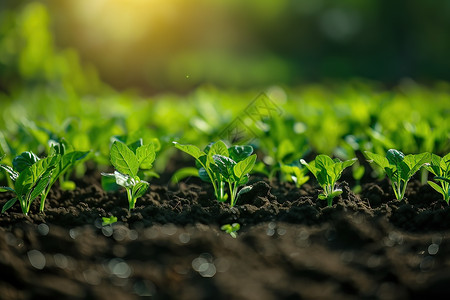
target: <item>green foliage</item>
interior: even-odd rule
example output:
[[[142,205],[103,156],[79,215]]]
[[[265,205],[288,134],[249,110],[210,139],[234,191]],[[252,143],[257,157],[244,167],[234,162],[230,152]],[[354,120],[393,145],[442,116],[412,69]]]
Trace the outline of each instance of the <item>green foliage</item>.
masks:
[[[15,159],[15,165],[17,169],[1,164],[0,167],[7,172],[14,183],[14,187],[2,187],[0,191],[7,191],[15,193],[15,197],[5,203],[2,209],[2,213],[14,205],[18,201],[21,207],[23,214],[27,215],[31,205],[35,199],[45,191],[52,177],[52,174],[61,158],[59,154],[40,159],[29,151],[28,153],[23,153]]]
[[[435,175],[434,180],[438,182],[439,184],[432,181],[428,181],[429,185],[443,196],[444,201],[449,205],[450,193],[450,153],[442,157],[431,153],[431,159],[429,164],[425,165],[426,169],[430,172]]]
[[[221,230],[225,231],[226,233],[230,234],[231,237],[236,238],[237,236],[237,232],[240,228],[240,224],[238,223],[234,223],[232,224],[226,224],[222,226],[221,225]]]
[[[149,183],[139,178],[138,173],[140,169],[151,169],[156,156],[155,143],[146,144],[144,145],[141,139],[129,145],[117,140],[113,142],[110,152],[110,162],[115,168],[114,173],[102,173],[103,176],[115,179],[116,184],[125,188],[126,188],[129,205],[129,210],[134,209],[137,199],[143,196],[149,187]]]
[[[295,186],[299,188],[305,183],[309,180],[309,176],[306,175],[308,171],[308,169],[304,167],[303,168],[299,166],[295,165],[281,165],[280,171],[284,176],[284,180],[291,182],[294,182]]]
[[[319,195],[319,199],[323,200],[327,200],[327,204],[331,207],[333,198],[341,194],[342,190],[336,187],[336,182],[341,176],[344,169],[352,165],[356,160],[356,158],[351,160],[341,161],[337,158],[333,160],[328,156],[323,154],[316,156],[315,160],[308,163],[301,158],[300,163],[306,166],[309,170],[316,178],[320,186],[323,188],[323,192]]]
[[[395,149],[389,149],[387,152],[385,157],[381,155],[365,151],[366,157],[382,168],[390,180],[393,189],[397,200],[403,199],[406,191],[407,184],[411,177],[423,166],[431,160],[431,155],[427,152],[415,155],[411,154],[405,156],[402,152]]]
[[[116,223],[118,219],[114,216],[109,216],[111,217],[102,217],[102,226],[112,225],[112,224]]]
[[[218,141],[218,142],[209,144],[202,152],[198,147],[191,145],[184,145],[174,142],[176,148],[190,155],[195,158],[198,169],[198,175],[203,181],[212,183],[216,199],[221,202],[227,201],[228,197],[224,190],[225,184],[228,183],[230,195],[230,206],[233,207],[241,194],[249,191],[251,187],[244,187],[238,193],[238,188],[248,182],[249,177],[248,173],[253,169],[256,159],[256,155],[252,153],[254,148],[248,145],[240,146],[232,146],[228,148],[224,142]],[[192,169],[189,169],[189,172],[182,172],[185,174],[192,174]],[[178,176],[183,175],[179,171]]]

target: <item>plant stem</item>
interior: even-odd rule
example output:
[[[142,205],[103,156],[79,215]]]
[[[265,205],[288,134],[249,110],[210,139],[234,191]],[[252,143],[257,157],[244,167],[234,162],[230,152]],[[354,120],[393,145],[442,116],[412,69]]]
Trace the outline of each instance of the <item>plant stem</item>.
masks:
[[[131,189],[127,188],[126,191],[127,189],[127,194],[129,205],[129,212],[132,209],[134,209],[134,206],[132,193]]]

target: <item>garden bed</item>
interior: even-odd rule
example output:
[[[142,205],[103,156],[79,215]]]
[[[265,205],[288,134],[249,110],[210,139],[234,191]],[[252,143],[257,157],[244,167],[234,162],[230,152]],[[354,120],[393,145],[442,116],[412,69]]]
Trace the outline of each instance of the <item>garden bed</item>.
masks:
[[[0,264],[1,272],[0,295],[6,299],[136,299],[140,296],[150,296],[154,299],[353,299],[406,299],[438,296],[444,293],[450,280],[450,247],[447,240],[450,226],[450,208],[432,188],[417,181],[410,181],[405,200],[396,201],[387,179],[362,185],[362,191],[357,195],[342,181],[343,194],[334,200],[333,207],[326,207],[326,201],[316,200],[320,189],[307,183],[299,189],[289,183],[270,182],[265,178],[252,176],[249,182],[254,188],[242,196],[234,208],[216,201],[212,189],[194,177],[175,186],[153,183],[145,196],[138,199],[135,210],[128,213],[125,191],[107,193],[101,188],[99,173],[77,182],[75,191],[62,191],[55,187],[49,195],[44,215],[38,213],[38,203],[32,206],[29,216],[24,216],[17,205],[0,216]],[[240,222],[241,228],[236,239],[219,229],[222,224]],[[102,217],[115,215],[119,222],[102,227]],[[11,195],[1,193],[0,203],[4,203]]]

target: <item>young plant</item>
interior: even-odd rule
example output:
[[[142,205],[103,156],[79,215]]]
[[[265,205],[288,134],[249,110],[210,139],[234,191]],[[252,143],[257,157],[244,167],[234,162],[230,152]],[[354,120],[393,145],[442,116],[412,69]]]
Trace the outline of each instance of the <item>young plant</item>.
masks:
[[[252,147],[248,145],[227,147],[224,142],[219,141],[208,145],[203,152],[198,147],[191,145],[184,145],[174,142],[175,147],[195,158],[198,169],[198,175],[201,180],[212,183],[216,199],[221,202],[227,201],[228,196],[225,192],[225,185],[228,183],[230,194],[230,206],[233,207],[236,203],[240,195],[249,191],[252,187],[244,187],[238,192],[239,187],[246,184],[249,178],[248,174],[252,169],[256,160],[256,155],[251,155],[253,151]]]
[[[111,163],[116,169],[114,173],[102,173],[103,176],[107,177],[114,178],[117,184],[125,188],[127,192],[128,201],[130,210],[135,208],[136,201],[139,197],[143,196],[149,187],[149,183],[140,179],[138,175],[139,169],[150,169],[155,159],[156,155],[155,147],[153,143],[143,145],[141,139],[136,143],[134,143],[129,146],[119,141],[115,141],[112,145],[110,152],[110,159]]]
[[[112,217],[102,217],[102,226],[112,225],[113,224],[117,222],[118,218],[114,216],[110,216]]]
[[[16,196],[5,203],[2,209],[2,213],[14,205],[18,200],[21,207],[23,214],[27,215],[33,201],[45,190],[49,183],[56,166],[60,159],[60,155],[56,155],[41,159],[31,152],[25,152],[13,159],[13,168],[2,164],[1,163],[0,167],[6,171],[9,175],[14,184],[14,187],[1,187],[0,191],[9,191],[14,193]]]
[[[91,151],[74,151],[72,146],[67,143],[63,138],[60,142],[50,141],[51,149],[50,156],[58,156],[60,157],[51,176],[49,183],[42,193],[41,198],[40,209],[41,213],[44,209],[45,201],[50,190],[54,183],[59,179],[60,184],[61,188],[65,186],[69,189],[73,189],[75,184],[67,179],[64,175],[71,175],[68,171],[72,169],[76,164],[88,155]]]
[[[442,157],[431,153],[431,159],[430,163],[425,166],[427,170],[435,175],[434,180],[439,182],[440,185],[432,181],[428,181],[429,185],[443,196],[444,201],[449,205],[450,193],[450,153]]]
[[[341,161],[337,158],[333,159],[326,155],[317,155],[315,160],[308,163],[302,159],[300,161],[301,164],[305,165],[316,178],[323,191],[318,197],[318,198],[322,200],[327,200],[328,207],[331,207],[333,198],[341,194],[342,194],[342,190],[336,187],[336,182],[341,176],[344,169],[352,165],[357,160],[355,158],[351,160]]]
[[[286,181],[293,182],[297,188],[299,188],[305,183],[309,180],[309,176],[306,175],[308,171],[308,169],[304,167],[300,168],[302,167],[295,165],[281,165],[281,169],[280,170],[282,174],[284,174],[285,178],[284,178]]]
[[[226,233],[230,234],[231,237],[236,238],[237,236],[237,232],[240,228],[240,224],[238,223],[234,223],[232,224],[226,224],[222,226],[221,225],[221,230],[225,231]]]
[[[401,200],[403,199],[406,191],[407,184],[412,176],[423,166],[431,160],[431,155],[427,152],[415,155],[411,154],[406,156],[400,151],[393,149],[387,151],[386,157],[365,150],[366,157],[382,168],[390,180],[396,199]]]

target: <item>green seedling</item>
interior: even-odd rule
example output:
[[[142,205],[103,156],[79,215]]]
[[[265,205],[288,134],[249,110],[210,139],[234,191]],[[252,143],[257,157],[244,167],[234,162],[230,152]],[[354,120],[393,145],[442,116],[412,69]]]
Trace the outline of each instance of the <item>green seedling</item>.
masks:
[[[230,234],[231,237],[236,238],[237,236],[237,232],[240,228],[240,224],[238,223],[234,223],[232,224],[226,224],[222,226],[221,225],[221,230],[225,231],[226,233]]]
[[[112,173],[102,173],[103,176],[107,177],[114,178],[117,184],[125,188],[127,192],[129,206],[129,210],[134,209],[137,199],[143,196],[149,187],[149,183],[140,179],[138,175],[139,169],[150,169],[155,159],[156,155],[155,147],[153,143],[143,145],[141,139],[139,141],[128,146],[120,141],[115,141],[112,145],[110,152],[110,161],[116,170]]]
[[[236,204],[238,197],[252,188],[249,186],[244,187],[238,192],[239,187],[246,184],[249,178],[248,174],[252,169],[255,164],[256,158],[256,154],[252,155],[253,149],[250,145],[227,147],[224,142],[219,141],[208,145],[203,152],[198,147],[191,145],[184,145],[174,142],[175,147],[195,158],[198,170],[198,175],[204,182],[210,182],[213,186],[215,196],[218,201],[223,202],[227,200],[228,196],[225,192],[225,185],[228,183],[230,194],[230,206],[232,207]],[[191,172],[185,174],[192,174],[192,169]]]
[[[25,152],[13,159],[13,168],[2,164],[1,163],[0,167],[6,171],[9,175],[14,184],[14,187],[1,187],[0,191],[7,191],[15,193],[15,197],[5,203],[2,209],[2,213],[12,207],[18,200],[21,207],[23,214],[28,215],[29,210],[31,205],[36,198],[41,195],[48,185],[52,177],[52,174],[56,167],[60,159],[60,155],[56,155],[41,159],[31,152]]]
[[[51,149],[50,156],[59,156],[60,158],[57,163],[51,177],[49,183],[42,193],[41,198],[40,209],[41,213],[44,209],[46,199],[49,192],[54,183],[59,179],[60,184],[61,188],[66,187],[72,190],[75,186],[75,184],[67,179],[66,176],[71,174],[68,171],[72,169],[79,162],[87,156],[91,151],[74,151],[72,146],[63,139],[59,142],[50,141]]]
[[[415,155],[411,154],[406,156],[400,151],[393,149],[387,151],[386,157],[365,150],[366,157],[383,169],[390,180],[396,199],[401,200],[403,199],[406,191],[407,184],[412,176],[423,166],[431,160],[431,155],[427,152]]]
[[[116,223],[118,219],[116,218],[118,217],[112,216],[110,217],[102,217],[102,226],[112,225],[112,224]]]
[[[315,160],[308,163],[301,158],[300,163],[306,166],[309,170],[316,178],[323,191],[318,197],[318,198],[322,200],[327,200],[328,207],[331,207],[333,198],[341,194],[342,194],[342,189],[337,188],[336,185],[337,180],[340,178],[344,169],[352,165],[357,160],[355,158],[351,160],[341,161],[337,158],[333,159],[326,155],[317,155]]]
[[[444,201],[449,205],[450,193],[450,153],[442,157],[431,153],[431,159],[430,163],[425,166],[427,170],[435,175],[434,180],[439,182],[440,185],[432,181],[428,181],[429,185],[443,196]]]
[[[306,168],[302,168],[296,165],[281,165],[281,173],[284,174],[285,178],[284,178],[286,181],[293,182],[297,188],[299,188],[305,183],[309,180],[309,176],[306,175],[308,171],[308,169]]]

